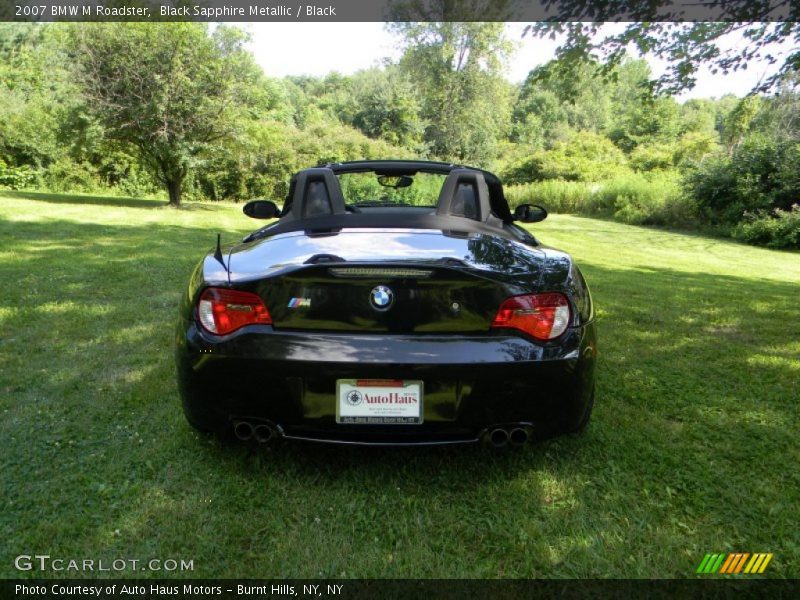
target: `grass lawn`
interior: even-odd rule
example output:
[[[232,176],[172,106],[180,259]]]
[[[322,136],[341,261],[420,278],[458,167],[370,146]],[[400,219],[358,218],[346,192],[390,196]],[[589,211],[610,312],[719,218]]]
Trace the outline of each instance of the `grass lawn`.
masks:
[[[765,250],[719,240],[558,214],[532,228],[543,242],[571,252],[585,272],[598,309],[600,348],[597,401],[592,424],[584,435],[559,439],[518,451],[492,452],[474,448],[396,450],[287,445],[254,452],[198,435],[184,422],[173,377],[172,339],[177,300],[197,259],[213,244],[218,230],[229,242],[255,227],[234,205],[193,204],[179,211],[145,200],[0,192],[0,265],[5,283],[0,305],[0,577],[26,576],[13,568],[14,557],[25,553],[94,560],[169,558],[193,560],[195,577],[688,577],[707,552],[774,552],[765,576],[800,577],[798,400],[800,392],[800,254]],[[159,576],[164,572],[126,572],[125,576]]]

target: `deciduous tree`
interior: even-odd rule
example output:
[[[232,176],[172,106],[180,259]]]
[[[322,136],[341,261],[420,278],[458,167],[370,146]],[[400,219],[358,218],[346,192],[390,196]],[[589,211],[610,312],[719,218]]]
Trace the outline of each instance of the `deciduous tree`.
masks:
[[[642,55],[650,55],[668,61],[669,66],[661,76],[651,80],[652,87],[661,92],[675,94],[694,87],[700,67],[707,65],[713,73],[728,74],[743,70],[756,61],[778,65],[774,73],[758,83],[754,91],[766,92],[775,88],[788,75],[800,69],[800,10],[797,3],[783,0],[752,0],[748,2],[711,2],[706,4],[711,13],[706,22],[683,22],[688,16],[679,12],[679,3],[672,4],[672,0],[656,0],[644,3],[632,0],[615,0],[599,3],[549,1],[557,10],[556,22],[542,22],[526,27],[526,33],[551,38],[564,35],[555,57],[567,64],[579,65],[588,58],[599,60],[607,73],[623,61],[627,53],[634,48]],[[626,16],[624,20],[633,21],[621,31],[604,29],[605,21],[618,21],[621,14]],[[740,36],[742,41],[736,44],[726,43],[733,36]],[[696,10],[704,9],[703,2],[693,5]]]
[[[134,145],[159,181],[167,188],[170,205],[180,205],[183,182],[198,157],[212,144],[231,136],[235,132],[237,112],[245,105],[253,78],[257,76],[251,56],[242,47],[246,37],[239,29],[217,27],[211,35],[206,25],[194,23],[107,23],[90,26],[83,24],[74,28],[72,49],[78,65],[78,77],[92,110],[103,125],[108,137]]]
[[[427,122],[425,137],[434,155],[453,160],[485,162],[495,155],[497,141],[505,135],[510,123],[511,87],[502,77],[504,62],[514,47],[505,37],[503,23],[427,22],[393,23],[391,29],[402,36],[404,53],[400,61],[400,68],[417,86],[422,97],[423,117]]]

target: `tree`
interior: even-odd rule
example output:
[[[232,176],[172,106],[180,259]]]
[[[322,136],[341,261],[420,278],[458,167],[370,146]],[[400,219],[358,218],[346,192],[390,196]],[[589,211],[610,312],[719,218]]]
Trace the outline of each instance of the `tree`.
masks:
[[[525,32],[542,37],[566,36],[555,57],[574,65],[591,58],[602,61],[604,73],[608,73],[622,61],[631,46],[644,56],[648,54],[669,61],[670,65],[662,76],[650,82],[653,88],[661,92],[675,94],[694,87],[699,67],[707,64],[713,73],[727,74],[746,69],[749,63],[757,60],[780,65],[774,74],[758,84],[754,90],[764,92],[772,90],[789,74],[800,69],[800,4],[780,0],[754,0],[750,2],[710,3],[709,8],[714,14],[696,20],[672,11],[672,0],[658,0],[644,3],[631,0],[618,0],[602,3],[591,3],[594,13],[586,15],[587,3],[581,2],[571,3],[550,1],[559,11],[554,19],[562,22],[541,22],[527,27]],[[616,21],[620,15],[625,15],[624,21],[635,21],[616,33],[603,32],[604,21]],[[738,33],[745,41],[728,48],[725,39]],[[792,42],[793,47],[787,50],[782,46]],[[690,20],[711,21],[715,22],[679,22]],[[703,3],[696,3],[695,8],[700,11]]]
[[[749,95],[738,102],[732,111],[725,118],[723,124],[723,141],[727,149],[729,154],[733,154],[734,150],[738,147],[750,131],[752,123],[761,108],[762,100],[760,96],[756,95]]]
[[[561,62],[551,61],[532,70],[521,87],[513,112],[512,139],[535,146],[552,144],[566,132],[581,131],[601,132],[605,130],[611,117],[611,86],[596,74],[596,65],[588,62],[568,72],[561,68]]]
[[[649,84],[650,69],[646,61],[626,59],[608,72],[605,78],[600,73],[603,66],[593,60],[577,61],[553,60],[531,71],[522,87],[514,111],[514,139],[524,142],[535,138],[531,126],[538,127],[546,146],[574,131],[586,131],[605,134],[628,154],[641,143],[662,143],[676,139],[680,128],[679,105],[671,98],[655,97]]]
[[[422,105],[420,96],[411,80],[401,72],[396,65],[390,65],[383,69],[370,69],[356,73],[353,77],[353,99],[356,108],[349,122],[371,137],[385,140],[389,143],[416,151],[424,151],[423,137],[426,125],[421,117]]]
[[[46,27],[23,24],[1,23],[0,28],[0,157],[11,166],[28,165],[38,168],[50,164],[64,152],[59,143],[59,136],[74,90],[70,89],[69,80],[53,46],[51,36],[45,36]]]
[[[78,66],[77,75],[92,111],[102,124],[108,137],[137,147],[143,161],[168,191],[170,205],[180,205],[183,182],[197,159],[214,143],[231,137],[236,128],[237,111],[248,104],[248,96],[258,75],[251,57],[241,48],[246,38],[240,30],[218,26],[211,36],[205,24],[187,23],[152,24],[148,23],[108,23],[104,24],[79,24],[73,29],[72,50]]]
[[[496,154],[496,144],[504,135],[510,124],[512,88],[502,77],[504,62],[512,50],[512,45],[504,36],[503,23],[443,22],[403,22],[390,24],[390,29],[401,36],[404,53],[399,64],[400,68],[418,88],[422,101],[422,117],[427,123],[425,139],[434,155],[451,160],[486,162]]]

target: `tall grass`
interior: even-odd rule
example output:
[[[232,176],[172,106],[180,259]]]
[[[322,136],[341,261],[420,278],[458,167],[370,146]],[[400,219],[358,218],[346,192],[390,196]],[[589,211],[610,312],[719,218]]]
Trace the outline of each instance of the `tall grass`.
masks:
[[[686,226],[691,225],[695,215],[694,202],[682,192],[679,174],[670,172],[635,173],[631,172],[605,181],[595,182],[577,182],[557,180],[550,180],[507,186],[505,193],[511,207],[526,203],[543,205],[549,212],[609,216],[626,223]]]

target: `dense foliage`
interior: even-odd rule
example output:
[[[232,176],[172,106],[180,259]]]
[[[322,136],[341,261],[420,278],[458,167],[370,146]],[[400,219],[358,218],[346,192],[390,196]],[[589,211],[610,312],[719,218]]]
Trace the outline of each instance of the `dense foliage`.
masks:
[[[283,198],[289,175],[300,168],[322,162],[368,158],[432,158],[474,164],[497,171],[506,181],[511,205],[534,201],[556,211],[604,215],[630,223],[709,229],[746,241],[776,247],[798,247],[800,235],[800,98],[795,77],[790,70],[776,90],[743,98],[695,99],[680,104],[670,95],[655,95],[648,63],[615,55],[606,63],[567,56],[534,69],[520,86],[503,78],[504,62],[513,49],[499,23],[399,23],[392,26],[404,51],[398,62],[344,76],[270,78],[263,74],[246,48],[247,37],[238,29],[191,24],[84,24],[26,25],[0,23],[0,187],[144,196],[160,195],[166,189],[173,204],[181,199],[243,200],[255,197]]]

